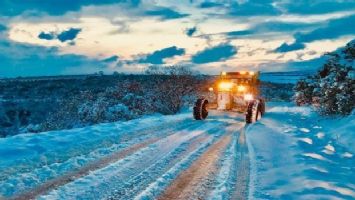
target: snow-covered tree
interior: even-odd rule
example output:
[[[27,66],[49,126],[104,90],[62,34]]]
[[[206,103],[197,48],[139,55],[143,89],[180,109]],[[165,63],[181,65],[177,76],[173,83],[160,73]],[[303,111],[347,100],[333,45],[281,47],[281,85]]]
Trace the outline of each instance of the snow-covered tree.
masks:
[[[298,105],[309,104],[316,105],[319,110],[322,114],[338,114],[345,115],[351,113],[355,105],[355,79],[354,75],[355,51],[355,40],[346,45],[346,47],[338,52],[325,54],[330,57],[320,70],[316,74],[298,82],[295,87],[296,93],[294,99]]]

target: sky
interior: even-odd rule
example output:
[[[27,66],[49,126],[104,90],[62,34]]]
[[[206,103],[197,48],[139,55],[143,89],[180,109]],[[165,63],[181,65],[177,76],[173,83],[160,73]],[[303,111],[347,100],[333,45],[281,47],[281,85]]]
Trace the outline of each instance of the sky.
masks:
[[[108,75],[116,71],[126,73],[142,73],[150,65],[167,66],[176,65],[189,67],[193,70],[203,74],[217,74],[221,71],[256,70],[265,72],[314,70],[320,67],[323,61],[322,54],[334,51],[355,38],[355,0],[349,0],[203,0],[75,0],[0,0],[0,77],[84,74],[90,74],[101,71]]]

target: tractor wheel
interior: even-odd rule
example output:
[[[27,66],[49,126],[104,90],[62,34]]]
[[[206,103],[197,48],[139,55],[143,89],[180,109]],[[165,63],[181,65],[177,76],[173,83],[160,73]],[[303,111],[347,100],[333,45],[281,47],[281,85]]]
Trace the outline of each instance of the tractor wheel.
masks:
[[[207,104],[208,104],[208,100],[207,100],[203,98],[197,100],[193,109],[193,115],[195,120],[202,120],[206,119],[208,115]]]
[[[262,115],[261,105],[259,100],[253,100],[255,101],[251,101],[248,105],[245,118],[247,124],[252,123],[253,123],[260,119]]]
[[[259,102],[260,110],[259,108],[261,115],[262,117],[265,113],[265,108],[266,110],[265,104],[265,100],[263,99],[259,99],[260,103]]]

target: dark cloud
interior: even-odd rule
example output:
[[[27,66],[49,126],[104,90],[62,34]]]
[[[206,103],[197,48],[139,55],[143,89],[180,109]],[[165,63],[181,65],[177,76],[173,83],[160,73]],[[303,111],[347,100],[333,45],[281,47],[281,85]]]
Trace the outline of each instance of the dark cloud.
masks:
[[[4,25],[0,24],[0,32],[7,30],[7,27]]]
[[[140,0],[101,0],[97,1],[89,0],[2,0],[0,3],[0,15],[7,16],[14,16],[19,15],[25,12],[25,11],[44,12],[50,15],[62,15],[69,11],[78,11],[82,6],[95,5],[100,5],[120,3],[126,3],[133,6],[136,6],[140,4]]]
[[[254,31],[250,30],[243,30],[241,31],[232,31],[227,33],[227,36],[239,36],[250,35],[254,33]]]
[[[219,7],[223,6],[223,4],[214,2],[203,2],[198,6],[201,8],[206,8]]]
[[[46,40],[52,40],[57,38],[57,35],[55,33],[51,32],[47,33],[45,32],[41,32],[38,36],[38,38]]]
[[[185,54],[185,50],[181,48],[177,48],[176,46],[171,46],[173,47],[170,47],[155,51],[151,54],[148,55],[144,58],[139,60],[140,63],[144,63],[159,64],[164,64],[163,59]]]
[[[81,29],[77,28],[71,28],[67,30],[59,33],[51,32],[47,33],[45,32],[41,32],[38,36],[38,38],[46,40],[52,40],[57,39],[62,42],[70,41],[74,40],[81,31]],[[76,43],[71,43],[74,44]]]
[[[351,16],[346,17],[329,21],[329,23],[324,27],[319,28],[307,33],[298,33],[293,36],[296,38],[296,43],[302,43],[311,42],[316,40],[329,39],[334,39],[344,35],[354,35],[355,33],[355,26],[353,26],[353,25],[355,21],[355,15],[351,15]]]
[[[68,74],[67,70],[71,71],[70,70],[81,67],[85,67],[87,71],[83,70],[81,73],[91,73],[94,71],[88,71],[91,69],[97,69],[98,65],[102,67],[103,63],[97,60],[89,58],[85,56],[73,54],[60,54],[57,48],[52,47],[50,48],[33,45],[18,43],[6,40],[0,40],[0,73],[2,77],[31,76],[53,75]]]
[[[153,10],[146,11],[145,14],[149,16],[158,16],[165,20],[172,19],[182,18],[188,16],[188,14],[183,14],[173,10],[169,8],[160,7]]]
[[[280,22],[272,21],[270,22],[260,23],[254,26],[253,29],[258,32],[268,31],[283,32],[290,32],[298,30],[303,30],[309,28],[314,28],[319,26],[322,24],[316,23],[300,23],[284,22]]]
[[[276,8],[272,5],[273,1],[271,0],[252,0],[254,1],[249,1],[242,3],[237,3],[239,2],[232,3],[229,7],[229,12],[231,15],[238,16],[257,16],[272,15],[276,15],[281,14],[281,11]]]
[[[191,37],[197,30],[197,27],[194,27],[186,29],[185,33],[187,33],[185,34]]]
[[[120,58],[116,55],[112,56],[102,60],[102,62],[109,63],[115,62]]]
[[[288,3],[282,4],[281,5],[288,13],[303,14],[318,14],[334,12],[339,11],[347,11],[355,9],[355,1],[351,0],[347,1],[321,0],[304,0],[300,1],[289,1]]]
[[[213,62],[222,61],[226,60],[231,57],[237,53],[237,49],[233,46],[229,44],[222,44],[217,46],[203,50],[192,56],[192,62],[198,64],[208,63]]]
[[[77,28],[70,28],[69,30],[65,31],[61,32],[63,33],[58,34],[57,38],[62,42],[65,42],[66,41],[75,39],[77,36],[81,31],[81,29]]]
[[[314,29],[321,26],[323,24],[321,23],[297,23],[287,22],[269,21],[271,22],[266,22],[258,23],[254,25],[249,29],[247,30],[237,31],[227,32],[226,35],[230,37],[239,36],[243,36],[256,34],[260,34],[272,32],[294,32],[300,30]]]
[[[286,43],[284,43],[276,49],[275,48],[275,52],[279,52],[280,53],[292,51],[303,49],[305,48],[305,45],[301,43],[297,43],[291,44],[290,45]]]
[[[321,27],[306,33],[298,33],[294,34],[295,41],[294,43],[289,45],[289,46],[294,47],[300,47],[305,44],[303,43],[307,43],[319,40],[328,39],[335,39],[345,35],[355,35],[355,26],[351,25],[354,23],[355,19],[355,15],[351,15],[343,18],[330,20],[327,24]],[[293,50],[297,50],[300,48],[296,48]],[[289,51],[292,51],[292,48],[290,48]],[[281,48],[281,46],[277,48]]]

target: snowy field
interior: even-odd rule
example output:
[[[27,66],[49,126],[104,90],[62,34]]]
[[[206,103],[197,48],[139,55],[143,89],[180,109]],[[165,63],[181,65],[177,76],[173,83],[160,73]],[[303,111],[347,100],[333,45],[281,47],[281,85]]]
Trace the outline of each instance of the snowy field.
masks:
[[[45,199],[222,199],[354,199],[355,195],[354,120],[354,116],[342,119],[327,119],[321,118],[309,108],[297,107],[289,103],[269,103],[267,114],[257,123],[245,127],[242,114],[214,111],[206,121],[193,121],[190,112],[167,116],[153,115],[125,122],[108,123],[70,130],[45,132],[37,134],[24,134],[0,139],[0,198],[28,199],[32,198]]]

